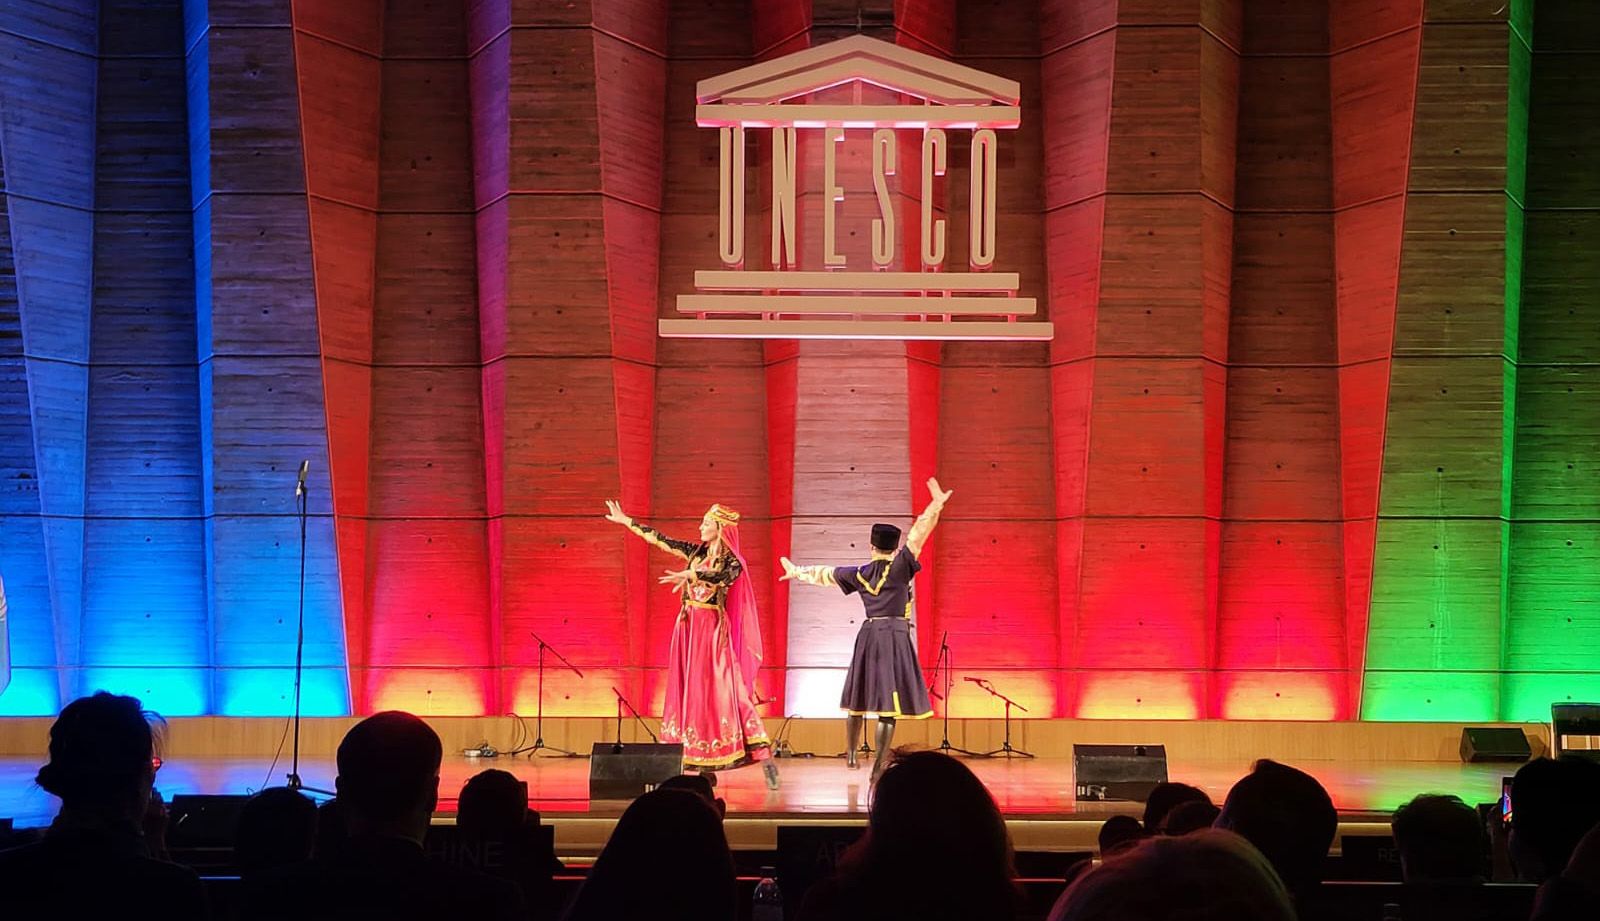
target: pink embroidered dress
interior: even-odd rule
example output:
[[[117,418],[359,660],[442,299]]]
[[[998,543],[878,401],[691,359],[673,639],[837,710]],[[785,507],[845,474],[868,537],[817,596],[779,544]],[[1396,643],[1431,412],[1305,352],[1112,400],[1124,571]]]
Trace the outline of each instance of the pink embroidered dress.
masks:
[[[770,758],[770,741],[756,707],[755,679],[761,660],[761,641],[752,586],[739,547],[737,525],[719,519],[724,553],[711,560],[707,543],[672,540],[649,526],[633,521],[628,528],[651,544],[684,560],[696,576],[683,590],[681,608],[671,636],[661,734],[662,742],[683,742],[685,764],[704,770],[727,769]]]

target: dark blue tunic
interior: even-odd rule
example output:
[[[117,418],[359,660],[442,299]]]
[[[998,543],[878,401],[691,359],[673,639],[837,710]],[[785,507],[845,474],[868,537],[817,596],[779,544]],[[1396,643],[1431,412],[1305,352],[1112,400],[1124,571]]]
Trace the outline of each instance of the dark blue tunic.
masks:
[[[875,714],[882,717],[925,718],[933,712],[911,634],[912,581],[922,567],[908,548],[903,547],[890,559],[878,559],[859,566],[837,567],[832,572],[834,582],[847,594],[859,595],[867,616],[858,634],[841,701],[841,708],[854,715]]]

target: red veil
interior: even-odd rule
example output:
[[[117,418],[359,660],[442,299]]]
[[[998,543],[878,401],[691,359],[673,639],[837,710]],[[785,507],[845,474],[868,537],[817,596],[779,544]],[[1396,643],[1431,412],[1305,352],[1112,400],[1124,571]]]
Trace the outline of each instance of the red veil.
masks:
[[[731,647],[739,667],[741,680],[746,692],[754,699],[760,700],[756,690],[758,672],[762,659],[762,642],[755,593],[748,564],[741,551],[737,524],[725,523],[721,526],[721,540],[724,546],[740,563],[741,573],[728,588],[726,608],[730,632]]]

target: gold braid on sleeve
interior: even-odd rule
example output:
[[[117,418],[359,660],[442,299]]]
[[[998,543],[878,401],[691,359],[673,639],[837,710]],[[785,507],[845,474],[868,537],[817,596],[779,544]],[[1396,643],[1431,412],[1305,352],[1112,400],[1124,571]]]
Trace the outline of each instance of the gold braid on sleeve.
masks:
[[[631,518],[626,525],[627,529],[656,548],[684,559],[688,559],[688,554],[682,547],[674,546],[671,541],[654,528],[641,523]]]
[[[795,578],[808,584],[819,586],[837,586],[833,573],[833,567],[827,566],[804,566],[796,568]]]

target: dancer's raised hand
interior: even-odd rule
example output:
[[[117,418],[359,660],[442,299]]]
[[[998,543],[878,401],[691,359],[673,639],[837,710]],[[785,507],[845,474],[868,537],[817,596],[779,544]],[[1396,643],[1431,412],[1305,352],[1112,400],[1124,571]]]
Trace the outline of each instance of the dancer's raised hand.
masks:
[[[780,560],[784,570],[784,574],[780,577],[780,581],[790,581],[796,578],[800,575],[800,570],[791,560],[786,557],[781,557]]]
[[[936,477],[930,477],[927,481],[927,486],[930,492],[932,499],[932,503],[943,506],[953,494],[953,490],[943,490]]]
[[[625,526],[631,525],[631,517],[625,514],[617,501],[613,500],[606,500],[606,504],[608,512],[605,518],[609,521]]]

